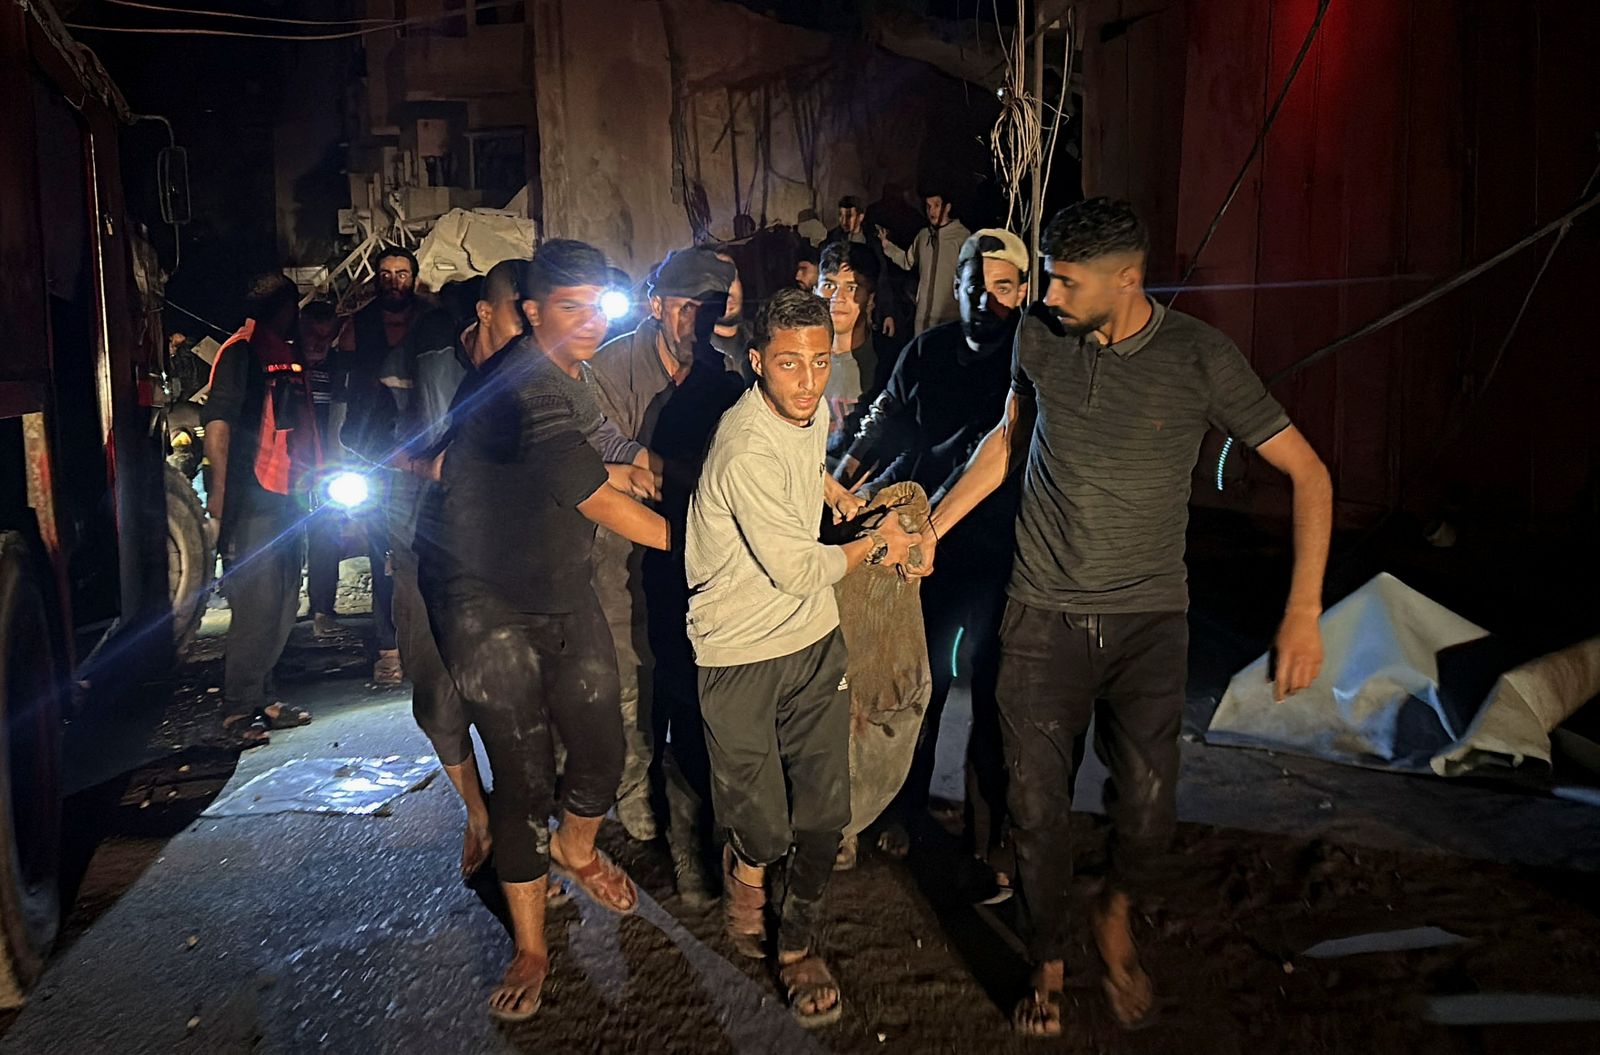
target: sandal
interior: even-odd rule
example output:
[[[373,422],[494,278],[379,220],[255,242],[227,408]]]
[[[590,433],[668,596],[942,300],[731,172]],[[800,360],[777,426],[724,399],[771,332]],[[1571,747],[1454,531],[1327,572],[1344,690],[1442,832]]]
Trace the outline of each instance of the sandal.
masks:
[[[263,706],[257,713],[257,718],[267,729],[274,730],[293,728],[311,724],[312,715],[307,711],[279,702]],[[269,709],[273,707],[277,707],[277,714],[273,715]]]
[[[598,905],[618,915],[629,915],[636,909],[638,901],[637,889],[624,870],[599,848],[595,847],[594,856],[589,863],[581,867],[573,868],[551,861],[551,871],[574,882]]]
[[[259,717],[246,714],[235,714],[224,718],[222,724],[223,732],[233,738],[235,747],[242,751],[268,745],[270,741],[268,724]]]
[[[778,981],[784,988],[791,1013],[799,1025],[808,1029],[820,1028],[837,1022],[842,1015],[842,996],[838,985],[822,959],[809,950],[801,959],[790,963],[781,963],[778,968]],[[807,1012],[801,1009],[801,1003],[817,1004],[819,995],[830,990],[834,993],[834,1003],[827,1008]]]
[[[725,845],[723,853],[723,909],[725,933],[737,953],[751,959],[765,959],[766,924],[765,909],[767,900],[764,888],[750,885],[738,879],[734,870],[734,856],[731,845]]]
[[[1020,1036],[1032,1038],[1050,1038],[1062,1036],[1062,1029],[1061,991],[1041,992],[1035,988],[1015,1006],[1012,1017],[1013,1030]]]
[[[512,1023],[527,1021],[536,1014],[542,1003],[542,987],[548,975],[549,965],[547,956],[530,953],[519,954],[508,969],[506,977],[491,994],[489,1001],[489,1015],[498,1021]],[[529,982],[510,982],[512,969],[523,959],[527,960],[532,968]],[[519,993],[507,1006],[496,1006],[496,999],[514,992]],[[531,1007],[519,1008],[531,995],[532,1002]]]

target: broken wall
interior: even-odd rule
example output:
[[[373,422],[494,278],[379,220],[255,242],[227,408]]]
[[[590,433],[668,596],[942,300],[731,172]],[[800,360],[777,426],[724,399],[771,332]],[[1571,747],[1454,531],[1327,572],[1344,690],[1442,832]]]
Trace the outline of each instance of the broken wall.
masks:
[[[792,27],[718,0],[640,0],[602,5],[579,0],[538,0],[530,5],[537,85],[544,236],[590,240],[638,279],[668,251],[694,242],[727,241],[772,224],[795,224],[802,210],[814,208],[831,227],[836,199],[845,194],[905,197],[929,174],[970,187],[987,171],[987,151],[972,132],[992,119],[992,99],[918,61],[897,57],[861,42]]]

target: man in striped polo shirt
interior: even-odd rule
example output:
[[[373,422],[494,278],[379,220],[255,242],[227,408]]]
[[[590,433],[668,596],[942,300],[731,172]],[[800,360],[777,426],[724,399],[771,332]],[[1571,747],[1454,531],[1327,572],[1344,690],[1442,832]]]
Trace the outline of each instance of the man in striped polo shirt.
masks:
[[[1229,338],[1200,321],[1151,301],[1142,287],[1149,235],[1126,202],[1097,197],[1059,212],[1042,240],[1047,293],[1019,325],[1006,410],[933,514],[933,532],[941,538],[1026,458],[1014,563],[1002,625],[998,699],[1008,767],[1021,905],[1034,965],[1033,991],[1018,1004],[1013,1025],[1026,1036],[1059,1035],[1071,869],[1068,823],[1077,744],[1096,717],[1096,749],[1110,772],[1106,802],[1113,829],[1108,880],[1092,914],[1095,939],[1106,968],[1103,986],[1116,1019],[1128,1029],[1148,1023],[1155,1010],[1154,988],[1139,963],[1130,930],[1130,896],[1142,890],[1173,832],[1187,654],[1185,538],[1189,484],[1202,436],[1213,424],[1254,449],[1292,480],[1295,559],[1289,599],[1276,640],[1276,689],[1279,699],[1309,686],[1321,666],[1321,591],[1331,526],[1331,487],[1327,470]]]

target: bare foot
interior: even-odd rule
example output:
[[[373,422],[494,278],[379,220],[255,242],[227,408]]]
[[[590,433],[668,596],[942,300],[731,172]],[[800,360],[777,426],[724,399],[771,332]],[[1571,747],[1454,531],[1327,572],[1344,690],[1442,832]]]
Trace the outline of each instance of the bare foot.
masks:
[[[518,952],[507,969],[501,984],[490,994],[489,1011],[491,1017],[508,1022],[520,1022],[531,1018],[540,1008],[542,987],[548,973],[548,959],[545,954],[530,951]]]
[[[790,1009],[799,1024],[807,1028],[815,1028],[837,1021],[841,1013],[839,987],[821,958],[809,950],[794,952],[780,952],[778,958],[778,973],[780,982],[785,988]]]
[[[1102,985],[1114,1016],[1124,1029],[1139,1029],[1151,1023],[1155,1007],[1153,983],[1140,964],[1131,933],[1131,901],[1125,893],[1110,892],[1094,913],[1093,926],[1097,946],[1106,970]]]
[[[1013,1028],[1016,1033],[1024,1037],[1044,1038],[1060,1036],[1063,1031],[1061,1001],[1064,984],[1064,962],[1059,960],[1041,962],[1033,973],[1033,990],[1018,1003],[1013,1012]]]
[[[460,868],[460,873],[463,880],[469,879],[486,863],[492,848],[492,838],[489,831],[487,819],[476,822],[469,818],[465,829]]]

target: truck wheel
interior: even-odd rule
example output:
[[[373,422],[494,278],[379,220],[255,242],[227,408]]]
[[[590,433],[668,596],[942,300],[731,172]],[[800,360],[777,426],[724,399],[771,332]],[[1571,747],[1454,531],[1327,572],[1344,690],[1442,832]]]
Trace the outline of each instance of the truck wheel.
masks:
[[[58,930],[60,912],[58,881],[60,821],[59,744],[63,682],[57,663],[56,635],[32,573],[27,544],[20,534],[0,532],[0,1008],[20,1007],[30,986],[37,980]]]
[[[181,662],[192,645],[203,617],[215,569],[215,553],[211,540],[204,511],[192,486],[180,471],[169,464],[164,467],[167,515],[168,586],[173,616],[174,657]]]

